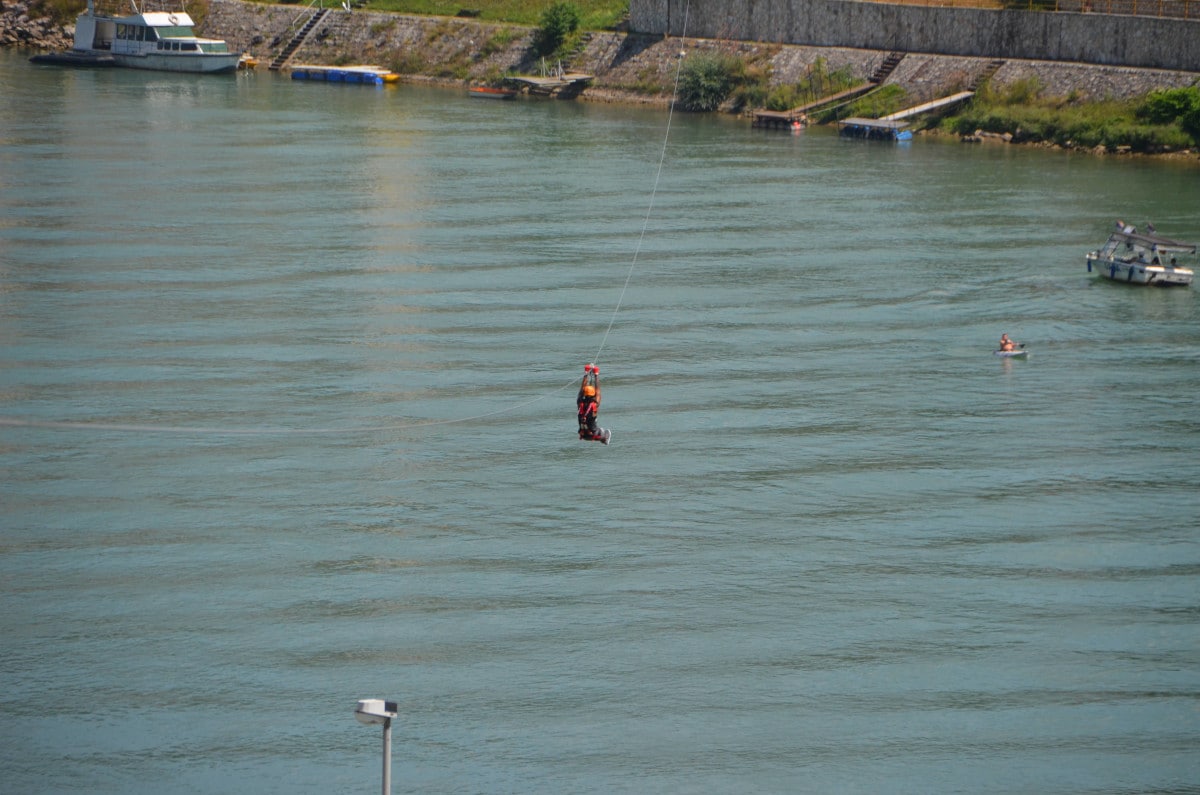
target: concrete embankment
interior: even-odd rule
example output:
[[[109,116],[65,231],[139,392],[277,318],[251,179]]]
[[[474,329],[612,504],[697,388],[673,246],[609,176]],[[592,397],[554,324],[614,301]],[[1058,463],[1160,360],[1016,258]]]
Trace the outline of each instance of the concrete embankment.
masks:
[[[494,78],[506,72],[535,73],[540,66],[529,54],[533,28],[494,24],[467,19],[331,10],[291,60],[298,63],[380,65],[405,74],[411,79],[457,85]],[[592,101],[668,103],[680,52],[717,51],[730,53],[769,73],[772,85],[797,83],[811,66],[822,61],[826,70],[848,69],[852,74],[865,79],[874,73],[888,53],[865,49],[673,38],[611,32],[590,33],[583,47],[567,64],[573,70],[594,75],[593,84],[580,97]],[[1186,87],[1200,79],[1199,73],[1029,60],[1006,60],[992,78],[994,85],[1003,86],[1035,77],[1048,94],[1086,99],[1137,97],[1157,88]],[[299,6],[250,4],[239,0],[213,0],[204,18],[204,34],[226,39],[232,49],[254,54],[263,69],[291,38],[297,26],[311,11]],[[908,54],[887,80],[904,88],[914,105],[966,88],[995,58]],[[22,13],[12,14],[17,5],[6,5],[0,18],[0,42],[51,50],[69,47],[71,28],[44,33],[39,41],[9,35],[21,14],[25,31],[42,29]]]
[[[333,63],[373,63],[455,85],[485,79],[511,70],[534,73],[539,65],[528,55],[533,29],[484,23],[467,19],[337,11],[332,12],[293,57],[298,62]],[[800,80],[811,66],[821,60],[828,71],[843,68],[864,79],[873,74],[888,53],[863,49],[785,45],[703,39],[678,39],[606,32],[591,34],[581,52],[570,60],[570,69],[594,75],[594,83],[580,97],[586,100],[667,103],[681,51],[713,50],[732,53],[769,71],[772,84],[786,85]],[[1009,60],[991,79],[1000,86],[1035,77],[1050,95],[1098,99],[1136,97],[1158,88],[1191,86],[1200,76],[1196,73],[1055,62]],[[291,36],[289,30],[300,12],[294,6],[265,6],[230,0],[214,0],[207,19],[208,33],[226,38],[231,44],[267,62]],[[903,87],[914,104],[946,95],[967,86],[994,58],[909,54],[887,80]]]

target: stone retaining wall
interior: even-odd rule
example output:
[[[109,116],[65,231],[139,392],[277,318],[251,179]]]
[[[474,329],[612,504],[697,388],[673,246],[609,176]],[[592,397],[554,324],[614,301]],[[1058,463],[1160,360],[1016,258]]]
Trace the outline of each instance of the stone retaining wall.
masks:
[[[644,33],[825,46],[853,46],[871,49],[995,58],[1065,61],[1200,72],[1200,20],[1169,19],[1141,16],[936,7],[836,0],[630,0],[630,29]]]
[[[422,61],[421,78],[451,84],[482,80],[511,70],[533,74],[539,65],[530,60],[528,50],[534,30],[508,27],[510,42],[485,56],[481,54],[504,28],[465,19],[338,11],[333,12],[292,59],[297,63],[369,63],[392,68],[394,62]],[[594,33],[581,53],[568,66],[595,76],[594,84],[583,93],[582,99],[666,103],[673,84],[680,50],[727,52],[768,69],[773,85],[799,82],[808,68],[821,59],[828,71],[845,68],[864,80],[873,74],[886,56],[886,51],[841,47],[798,46],[712,39],[679,40],[634,34]],[[1009,59],[991,80],[1000,87],[1028,78],[1036,78],[1049,94],[1095,99],[1136,97],[1158,88],[1185,87],[1197,81],[1196,73]],[[299,15],[297,7],[250,4],[234,0],[213,0],[206,22],[209,34],[225,38],[233,49],[253,53],[264,66],[290,37],[289,28]],[[909,54],[887,81],[902,86],[915,105],[967,87],[992,58]],[[657,94],[646,89],[654,85],[662,89]]]

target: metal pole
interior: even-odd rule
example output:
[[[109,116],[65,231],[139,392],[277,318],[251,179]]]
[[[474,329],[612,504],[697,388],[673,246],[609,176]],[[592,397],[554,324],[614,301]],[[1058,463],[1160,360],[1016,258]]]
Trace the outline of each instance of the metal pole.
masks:
[[[390,795],[391,787],[391,718],[386,718],[383,725],[383,750],[382,773],[382,795]]]

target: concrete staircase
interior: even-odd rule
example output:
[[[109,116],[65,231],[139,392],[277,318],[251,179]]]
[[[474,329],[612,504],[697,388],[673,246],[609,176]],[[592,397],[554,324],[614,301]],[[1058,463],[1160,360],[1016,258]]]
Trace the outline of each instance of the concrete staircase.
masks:
[[[973,80],[968,89],[973,92],[977,92],[979,88],[990,80],[995,74],[1007,61],[998,59],[989,62],[985,67]]]
[[[276,71],[281,70],[291,56],[305,41],[310,34],[329,12],[328,8],[319,8],[297,32],[280,53],[274,59],[269,66],[269,70]]]
[[[877,85],[882,84],[895,69],[904,58],[906,53],[897,51],[893,51],[888,54],[883,62],[871,77],[868,82]]]

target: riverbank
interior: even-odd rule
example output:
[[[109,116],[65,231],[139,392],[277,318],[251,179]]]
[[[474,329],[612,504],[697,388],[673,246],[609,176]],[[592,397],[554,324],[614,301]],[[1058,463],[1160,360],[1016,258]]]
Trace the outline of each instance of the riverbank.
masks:
[[[416,79],[453,85],[490,80],[509,72],[535,73],[540,65],[528,54],[534,27],[482,23],[466,18],[428,17],[335,10],[328,15],[326,23],[293,55],[293,61],[328,64],[359,62],[377,63]],[[884,51],[700,39],[672,39],[614,32],[591,32],[567,65],[571,70],[594,75],[593,83],[579,98],[585,100],[668,104],[680,52],[716,51],[737,56],[750,68],[766,71],[771,86],[797,83],[819,60],[827,71],[846,69],[862,80],[869,78],[888,56]],[[1186,87],[1200,79],[1196,73],[1054,62],[1008,60],[993,74],[992,83],[1000,87],[1035,78],[1048,94],[1091,99],[1129,99],[1156,89]],[[251,4],[238,0],[213,0],[206,21],[206,33],[227,39],[232,49],[247,51],[265,63],[290,37],[289,28],[298,16],[297,7]],[[886,81],[902,87],[915,105],[961,90],[994,59],[909,53]]]
[[[41,51],[59,51],[70,49],[73,44],[73,25],[65,26],[35,11],[32,16],[27,2],[10,2],[0,0],[0,48],[26,48]]]
[[[293,56],[292,63],[329,64],[372,63],[392,69],[411,81],[457,87],[496,80],[509,73],[534,74],[547,66],[531,56],[533,27],[481,22],[468,18],[417,16],[342,10],[333,10]],[[616,32],[590,32],[564,67],[593,76],[590,86],[577,97],[583,101],[669,105],[680,53],[716,52],[736,56],[751,69],[767,75],[770,86],[795,84],[819,63],[826,72],[844,70],[861,81],[871,77],[887,57],[885,52],[862,49],[771,44],[707,39],[677,39]],[[1188,87],[1200,80],[1197,73],[1059,62],[1004,60],[990,80],[998,89],[1034,79],[1046,96],[1071,96],[1079,100],[1131,99],[1159,89]],[[211,0],[202,26],[205,34],[226,39],[233,50],[247,52],[264,65],[290,40],[295,23],[309,12],[296,6],[249,3],[238,0]],[[963,90],[992,64],[994,59],[908,53],[886,81],[905,90],[907,103],[915,105]],[[8,26],[12,5],[0,17],[0,30]],[[62,49],[22,39],[21,45]],[[69,46],[69,28],[62,31]]]

